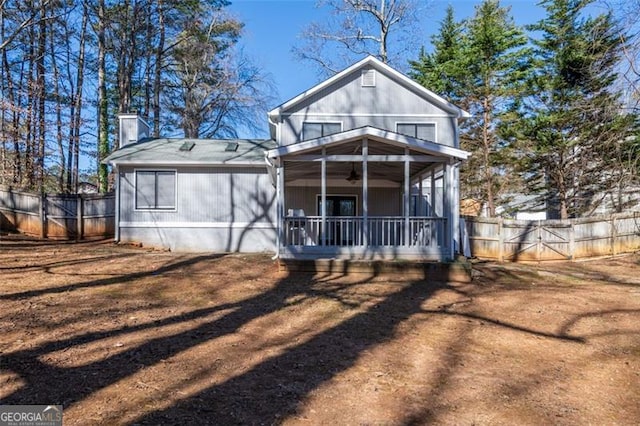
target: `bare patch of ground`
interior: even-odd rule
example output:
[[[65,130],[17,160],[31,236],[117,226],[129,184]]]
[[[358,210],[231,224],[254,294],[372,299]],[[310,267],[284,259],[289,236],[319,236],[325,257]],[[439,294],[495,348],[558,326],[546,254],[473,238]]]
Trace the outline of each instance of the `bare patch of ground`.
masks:
[[[640,255],[585,262],[535,265],[476,263],[472,283],[437,283],[394,276],[281,274],[267,255],[176,254],[114,245],[108,242],[64,244],[1,236],[0,249],[0,404],[63,404],[65,424],[469,424],[637,424],[640,414]]]

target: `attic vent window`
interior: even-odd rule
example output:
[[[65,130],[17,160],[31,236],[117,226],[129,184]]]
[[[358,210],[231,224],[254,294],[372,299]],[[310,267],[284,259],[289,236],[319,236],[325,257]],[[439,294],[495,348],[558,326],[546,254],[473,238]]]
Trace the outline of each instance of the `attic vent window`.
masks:
[[[362,87],[375,87],[376,85],[376,74],[375,70],[371,69],[367,69],[369,70],[362,70],[361,75],[361,81]]]
[[[225,149],[226,152],[233,152],[237,151],[238,147],[238,143],[234,142],[228,142]]]
[[[181,151],[186,152],[191,151],[195,144],[193,141],[186,141],[180,146],[179,151]]]

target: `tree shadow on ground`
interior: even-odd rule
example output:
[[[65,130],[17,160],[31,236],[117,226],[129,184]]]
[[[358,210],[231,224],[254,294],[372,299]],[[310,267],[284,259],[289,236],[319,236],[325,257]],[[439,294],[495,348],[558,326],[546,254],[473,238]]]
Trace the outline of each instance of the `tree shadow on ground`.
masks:
[[[173,262],[150,271],[145,271],[94,280],[66,285],[26,291],[17,293],[0,294],[0,300],[20,300],[47,294],[65,293],[85,288],[98,287],[121,284],[149,276],[158,275],[196,264],[203,261],[217,259],[226,256],[223,254],[215,254],[211,255],[204,255],[193,257],[189,257],[184,260]],[[127,257],[125,255],[115,255],[109,258]],[[40,267],[34,265],[34,270]],[[46,265],[42,268],[48,270]]]
[[[0,236],[0,248],[5,249],[36,249],[49,247],[54,248],[60,246],[76,246],[81,247],[105,245],[113,245],[113,237],[99,237],[84,239],[79,241],[73,240],[44,239],[16,232]]]
[[[338,374],[352,367],[363,352],[391,339],[397,326],[402,322],[421,310],[421,304],[445,285],[421,281],[410,283],[367,310],[333,327],[324,330],[316,336],[288,350],[280,355],[267,360],[241,375],[209,388],[162,411],[154,412],[138,420],[142,424],[204,424],[214,419],[217,424],[275,424],[285,417],[295,414],[301,401],[312,391]],[[284,280],[285,287],[293,287]],[[304,291],[304,286],[297,289]]]
[[[0,401],[3,404],[22,404],[45,400],[68,407],[78,403],[92,394],[165,359],[203,343],[235,332],[248,323],[291,305],[291,299],[326,297],[340,302],[339,290],[345,287],[327,285],[325,289],[309,274],[296,274],[296,277],[284,277],[272,288],[237,303],[211,307],[149,324],[107,331],[90,332],[61,341],[52,341],[33,348],[2,354],[0,358],[2,369],[19,377],[23,385]],[[352,365],[362,351],[392,338],[394,327],[420,309],[420,304],[442,286],[423,282],[413,282],[365,311],[331,328],[324,330],[307,342],[292,348],[282,355],[264,362],[245,373],[161,412],[154,413],[140,420],[146,423],[181,423],[185,413],[199,413],[191,420],[195,422],[208,421],[207,413],[216,412],[216,422],[225,423],[265,421],[271,423],[296,408],[292,404],[323,382]],[[173,323],[187,322],[195,319],[200,319],[200,325],[188,330],[145,340],[138,345],[85,365],[65,367],[56,366],[46,362],[47,356],[56,351],[68,349],[109,337]],[[153,273],[144,272],[35,291],[4,296],[10,299],[22,299],[83,288],[125,283]],[[154,271],[160,273],[212,258],[212,256],[200,256],[184,262],[177,262]],[[240,401],[244,401],[248,395],[254,395],[241,410],[236,410]],[[207,408],[202,409],[200,400],[208,399]],[[220,313],[214,320],[206,317],[215,312]],[[264,389],[255,396],[252,389]]]
[[[55,268],[70,266],[76,266],[85,263],[90,263],[123,258],[130,256],[129,254],[117,254],[113,253],[99,256],[92,255],[91,257],[81,258],[70,260],[59,260],[43,263],[45,262],[38,262],[37,264],[31,263],[18,265],[0,266],[0,271],[6,271],[13,272],[20,271],[21,273],[29,271],[33,271],[42,270],[48,272]]]
[[[144,324],[107,331],[89,332],[65,340],[48,342],[35,347],[0,355],[0,368],[19,377],[22,386],[0,400],[0,404],[24,404],[44,401],[71,407],[101,390],[160,362],[204,343],[236,333],[248,323],[267,316],[302,300],[323,297],[343,303],[346,309],[355,307],[352,302],[343,300],[339,292],[351,285],[362,285],[375,277],[367,277],[355,283],[337,286],[316,276],[301,273],[281,278],[273,287],[237,302],[218,305]],[[415,314],[444,312],[424,310],[423,303],[442,290],[451,290],[463,296],[473,296],[448,284],[416,280],[396,284],[399,288],[369,306],[360,305],[356,314],[334,325],[319,329],[316,334],[259,363],[248,370],[173,403],[167,408],[149,413],[134,420],[141,424],[272,424],[297,413],[305,398],[320,386],[353,366],[364,352],[393,339],[398,326]],[[199,319],[196,327],[166,335],[146,339],[140,343],[90,363],[77,366],[59,367],[46,362],[47,356],[56,351],[64,350],[118,335],[183,323]],[[183,266],[217,258],[212,256],[194,256],[188,260],[171,264],[150,272],[127,274],[106,279],[89,281],[58,288],[9,295],[9,299],[20,299],[82,288],[125,283],[145,276],[166,273]],[[494,325],[528,333],[536,331],[496,321]],[[491,320],[480,316],[470,316],[474,319]],[[211,353],[210,360],[216,360],[216,353]],[[544,335],[550,337],[570,338],[566,336]],[[215,318],[208,317],[217,312]]]

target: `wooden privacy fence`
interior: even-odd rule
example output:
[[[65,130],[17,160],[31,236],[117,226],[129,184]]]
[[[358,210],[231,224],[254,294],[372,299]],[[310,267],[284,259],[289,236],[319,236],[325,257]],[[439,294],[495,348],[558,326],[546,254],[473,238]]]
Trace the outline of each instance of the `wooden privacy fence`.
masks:
[[[573,260],[592,257],[615,255],[640,250],[640,212],[630,212],[603,216],[563,220],[549,220],[531,221],[494,218],[464,217],[472,256],[485,259],[493,259],[501,261],[532,261]]]
[[[16,191],[9,188],[0,188],[0,229],[15,231],[44,238],[61,239],[81,239],[113,236],[115,227],[115,199],[113,194],[100,195],[96,194],[38,194]]]

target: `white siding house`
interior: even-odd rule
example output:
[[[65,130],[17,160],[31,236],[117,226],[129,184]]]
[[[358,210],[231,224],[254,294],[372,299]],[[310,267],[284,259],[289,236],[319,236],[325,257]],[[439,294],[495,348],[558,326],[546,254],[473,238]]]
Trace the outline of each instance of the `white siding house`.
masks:
[[[270,111],[268,117],[272,140],[224,140],[146,139],[123,145],[106,160],[117,169],[118,218],[116,238],[123,241],[140,241],[177,250],[241,251],[274,251],[283,258],[316,258],[323,257],[361,259],[388,258],[451,259],[456,251],[459,220],[458,166],[469,154],[459,148],[458,121],[469,114],[374,58],[368,57]],[[134,135],[144,134],[136,125],[145,126],[141,119],[131,124],[125,116],[121,127]],[[120,139],[128,142],[127,134]]]
[[[116,168],[116,240],[126,242],[141,242],[146,245],[168,248],[177,251],[252,252],[273,251],[276,233],[275,212],[275,192],[264,159],[264,151],[276,146],[271,140],[240,140],[170,139],[143,139],[143,140],[125,145],[109,156],[108,161]],[[121,117],[121,127],[135,127],[131,120],[144,124],[138,117]]]

